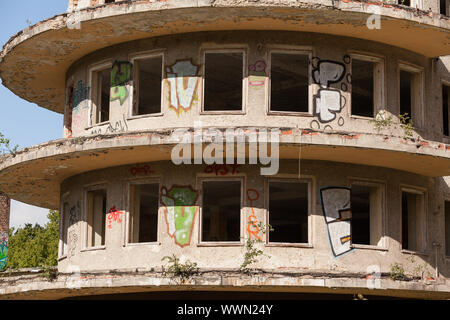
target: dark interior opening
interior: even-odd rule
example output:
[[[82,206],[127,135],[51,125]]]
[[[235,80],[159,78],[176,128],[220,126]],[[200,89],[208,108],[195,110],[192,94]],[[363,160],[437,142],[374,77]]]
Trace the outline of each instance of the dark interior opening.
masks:
[[[231,52],[227,53],[205,53],[204,98],[204,111],[238,111],[242,110],[242,103],[243,59],[243,53],[237,52]]]
[[[445,201],[445,252],[447,257],[450,257],[450,201]]]
[[[139,97],[137,115],[152,114],[161,112],[161,100],[162,66],[162,56],[144,59],[138,61],[138,73],[139,88],[138,95]]]
[[[447,11],[446,0],[440,0],[440,14],[445,15],[447,15]]]
[[[159,185],[155,183],[156,184],[143,184],[134,186],[136,194],[139,194],[139,238],[138,240],[140,243],[145,242],[157,242],[157,235],[159,199]]]
[[[373,117],[374,115],[374,63],[369,61],[364,61],[356,59],[352,59],[352,68],[351,107],[352,115],[355,115],[369,117]]]
[[[203,188],[202,221],[202,241],[240,241],[241,183],[240,181],[203,181]]]
[[[100,115],[99,122],[104,122],[109,120],[109,115],[110,93],[111,73],[111,69],[106,69],[99,72],[99,78],[100,76],[99,82],[101,87],[100,89],[101,95],[100,100]]]
[[[274,230],[269,233],[269,242],[295,243],[308,243],[308,184],[301,182],[274,182],[269,182],[269,222]]]
[[[450,87],[443,84],[442,89],[442,96],[443,104],[442,108],[443,118],[443,134],[447,136],[450,136],[449,129],[450,122],[449,117],[449,91]]]
[[[308,56],[303,54],[273,53],[271,55],[271,93],[270,110],[273,111],[298,112],[308,112],[308,96],[309,78],[308,74],[309,66]]]
[[[403,115],[407,114],[411,119],[412,117],[412,82],[413,76],[410,72],[402,70],[400,72],[400,114]]]
[[[351,202],[352,212],[351,233],[352,243],[359,244],[370,245],[370,209],[371,205],[370,200],[371,192],[371,188],[367,186],[352,185],[351,190]]]

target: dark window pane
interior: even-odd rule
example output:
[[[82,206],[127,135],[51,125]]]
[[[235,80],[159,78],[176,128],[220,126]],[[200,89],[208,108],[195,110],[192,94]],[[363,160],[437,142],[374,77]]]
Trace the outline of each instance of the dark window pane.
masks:
[[[100,116],[99,118],[100,122],[108,121],[109,119],[109,114],[110,92],[110,83],[111,73],[110,69],[106,69],[99,72],[100,93],[101,95],[100,100]]]
[[[448,86],[443,85],[442,90],[442,96],[443,104],[442,108],[443,112],[443,134],[447,136],[450,136],[449,129],[450,122],[449,117],[449,91],[450,87]]]
[[[139,89],[138,93],[139,97],[137,114],[139,115],[157,113],[161,113],[161,92],[162,70],[162,57],[155,57],[153,58],[138,60],[138,73]]]
[[[400,73],[400,114],[403,114],[402,115],[407,113],[410,118],[412,118],[412,98],[411,100],[412,92],[412,83],[413,75],[409,72],[401,70]]]
[[[352,59],[352,85],[351,100],[352,98],[351,106],[352,114],[360,116],[370,117],[374,117],[374,63],[372,62]]]
[[[445,248],[446,256],[450,256],[450,201],[446,201],[445,204]]]
[[[309,79],[308,72],[309,64],[307,55],[280,53],[271,53],[271,103],[270,107],[271,111],[302,112],[308,112],[308,93]]]
[[[204,77],[205,81],[204,96],[204,111],[229,111],[242,110],[242,91],[243,69],[243,53],[205,53],[205,73]]]
[[[131,230],[130,239],[134,242],[153,242],[157,241],[157,237],[159,198],[159,184],[141,184],[132,186],[132,193],[131,197],[132,201],[130,211],[131,211],[132,223],[130,223]]]
[[[446,0],[440,0],[440,13],[443,15],[447,15]]]
[[[202,241],[240,241],[240,221],[241,199],[241,181],[205,181],[203,184],[203,196],[202,219]]]
[[[371,205],[370,200],[371,192],[370,187],[364,186],[353,185],[351,188],[351,196],[352,218],[352,224],[351,222],[352,230],[352,243],[357,244],[361,244],[370,245],[370,209]]]
[[[274,230],[269,233],[269,242],[296,243],[308,243],[308,184],[299,182],[269,182],[269,222]]]

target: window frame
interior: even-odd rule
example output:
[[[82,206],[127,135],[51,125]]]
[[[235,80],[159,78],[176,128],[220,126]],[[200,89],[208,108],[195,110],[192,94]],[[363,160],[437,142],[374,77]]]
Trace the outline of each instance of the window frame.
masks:
[[[272,63],[272,53],[307,55],[308,57],[308,61],[311,61],[314,55],[314,51],[312,47],[304,46],[268,46],[266,55],[267,67],[268,72],[267,79],[265,85],[266,115],[290,116],[307,117],[313,117],[313,104],[314,94],[313,90],[312,67],[311,63],[308,63],[308,99],[307,112],[301,111],[296,112],[292,111],[271,111],[271,105]]]
[[[401,107],[400,94],[400,75],[401,71],[405,71],[413,74],[414,78],[411,90],[412,94],[411,101],[412,101],[411,110],[412,115],[410,115],[413,125],[414,130],[424,130],[424,113],[425,85],[425,75],[424,68],[417,65],[412,64],[408,62],[398,61],[397,66],[397,113],[399,116]],[[418,93],[413,91],[418,90]]]
[[[449,88],[448,91],[449,95],[448,96],[448,110],[449,108],[448,115],[448,120],[447,118],[449,129],[449,135],[445,135],[444,132],[444,127],[442,126],[441,134],[443,142],[449,143],[450,141],[450,81],[443,79],[441,79],[441,106],[443,106],[443,102],[442,89],[443,86],[447,86]],[[443,114],[441,113],[441,119],[444,120],[443,118]],[[442,112],[443,110],[440,111]]]
[[[348,92],[349,96],[349,103],[348,114],[350,118],[359,119],[363,119],[368,120],[376,118],[377,114],[381,111],[386,109],[386,60],[384,56],[364,52],[354,51],[349,51],[348,54],[351,57],[349,66],[351,76],[353,73],[353,65],[352,63],[353,59],[374,63],[373,78],[373,117],[369,117],[358,115],[352,114],[352,83],[349,84],[349,88]]]
[[[309,248],[313,248],[313,215],[315,202],[314,189],[315,182],[313,177],[309,176],[302,175],[300,179],[298,176],[286,175],[277,175],[265,178],[264,189],[265,189],[264,193],[265,197],[264,201],[265,213],[264,212],[265,225],[270,224],[270,214],[269,210],[270,198],[269,186],[270,182],[284,182],[291,183],[300,182],[308,184],[308,219],[307,217],[308,232],[307,236],[308,242],[304,243],[275,242],[269,242],[269,236],[270,232],[267,232],[264,236],[264,247],[286,247]]]
[[[63,137],[66,138],[71,138],[73,135],[73,107],[74,109],[73,103],[75,84],[73,78],[66,82],[65,93],[66,93],[65,98],[64,110]],[[68,132],[70,131],[71,135],[70,137],[65,133]],[[68,121],[70,117],[70,129],[68,125],[69,123]],[[70,105],[70,101],[72,98],[72,106]]]
[[[60,203],[60,207],[59,228],[58,251],[58,256],[57,261],[60,261],[68,257],[68,228],[64,229],[65,225],[65,223],[64,222],[68,213],[65,209],[65,205],[69,206],[69,203],[68,198],[69,192],[66,192],[61,198]],[[66,243],[64,243],[64,234],[65,232],[66,239]],[[70,211],[70,208],[67,209]]]
[[[243,225],[244,217],[246,212],[244,207],[246,204],[244,200],[244,190],[246,190],[245,181],[245,177],[228,177],[218,178],[201,176],[197,178],[197,190],[199,190],[200,195],[198,204],[199,208],[198,221],[198,238],[197,247],[239,247],[244,246],[244,229]],[[240,214],[240,223],[239,227],[240,233],[240,241],[202,241],[203,219],[203,199],[204,201],[203,182],[212,181],[216,182],[223,181],[240,181],[241,185]]]
[[[105,238],[104,245],[94,246],[87,246],[88,240],[88,198],[88,192],[93,191],[105,189],[106,193],[106,208],[108,208],[108,195],[109,191],[107,182],[99,182],[91,185],[84,186],[83,191],[83,203],[82,226],[82,239],[81,252],[88,251],[102,250],[106,249],[107,244],[106,237],[107,233],[107,229],[106,224],[107,219],[105,216]],[[106,211],[104,214],[106,215]]]
[[[400,184],[400,188],[399,201],[400,206],[399,210],[400,214],[399,220],[400,232],[399,239],[400,237],[400,248],[402,253],[409,254],[424,255],[428,255],[427,245],[428,246],[427,240],[428,236],[427,228],[428,226],[427,222],[428,220],[428,200],[427,189],[404,184]],[[420,249],[417,250],[403,249],[403,226],[402,219],[403,221],[402,202],[402,196],[403,192],[410,193],[418,195],[422,197],[422,202],[421,225],[422,234],[421,238]]]
[[[111,59],[108,59],[89,66],[88,69],[88,85],[90,89],[89,92],[88,125],[87,129],[97,126],[100,126],[109,123],[111,118],[111,104],[109,100],[109,116],[110,114],[109,120],[101,122],[94,122],[94,120],[97,121],[98,113],[98,105],[97,107],[99,93],[96,82],[97,78],[94,73],[102,71],[108,69],[112,69],[113,63]],[[94,111],[95,113],[95,119],[93,119]]]
[[[158,176],[154,177],[150,177],[130,179],[126,182],[126,191],[125,195],[126,201],[126,217],[124,225],[125,229],[123,233],[124,234],[123,245],[124,247],[147,246],[160,246],[162,243],[162,238],[161,231],[162,233],[161,208],[161,187],[162,189],[161,177]],[[141,185],[143,184],[158,184],[158,201],[157,224],[157,240],[152,242],[138,242],[134,243],[130,242],[131,210],[131,185]]]
[[[201,77],[201,85],[199,86],[200,108],[200,115],[246,115],[247,111],[248,91],[248,46],[244,45],[224,45],[220,46],[201,46],[200,51]],[[205,78],[206,64],[205,62],[207,53],[243,53],[243,62],[242,69],[243,67],[242,90],[242,106],[241,110],[224,110],[210,111],[204,110],[205,104]]]
[[[388,251],[388,241],[386,233],[387,219],[387,202],[386,195],[387,185],[385,181],[380,181],[376,180],[359,178],[355,178],[351,177],[348,181],[348,186],[351,190],[352,185],[364,186],[369,187],[373,187],[377,188],[380,195],[381,200],[380,209],[381,210],[380,215],[380,236],[379,245],[371,245],[359,244],[351,243],[351,247],[357,249],[364,249],[384,251]],[[353,218],[353,212],[352,214],[352,220]]]
[[[130,54],[127,59],[132,63],[133,67],[133,75],[132,84],[130,92],[130,100],[131,102],[129,107],[127,120],[151,117],[157,117],[164,116],[164,112],[165,82],[166,77],[165,68],[166,54],[166,50],[162,49],[158,49],[154,50],[147,51]],[[139,115],[134,113],[138,111],[139,107],[139,68],[135,66],[139,66],[139,60],[152,59],[150,58],[161,57],[162,61],[161,86],[161,92],[160,90],[161,99],[160,112],[158,113],[145,114]]]

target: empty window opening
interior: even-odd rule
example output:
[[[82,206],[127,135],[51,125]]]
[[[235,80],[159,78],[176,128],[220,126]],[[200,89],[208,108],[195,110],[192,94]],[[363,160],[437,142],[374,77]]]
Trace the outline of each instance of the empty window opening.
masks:
[[[68,222],[69,210],[69,206],[68,202],[63,204],[61,227],[61,237],[62,243],[61,247],[60,256],[62,256],[66,255],[67,251],[67,246],[68,240],[67,242],[68,226],[69,228]]]
[[[442,99],[443,103],[442,107],[443,121],[443,133],[446,137],[450,135],[449,129],[450,125],[450,118],[449,113],[450,107],[449,94],[450,86],[443,85],[442,88]]]
[[[375,63],[370,61],[365,61],[352,58],[352,66],[351,105],[351,111],[352,115],[370,117],[374,117],[374,75]]]
[[[305,54],[281,53],[271,53],[270,89],[271,87],[270,111],[298,112],[308,112],[309,80],[309,56]]]
[[[68,89],[68,97],[66,115],[65,114],[66,118],[65,124],[67,132],[66,133],[67,137],[71,137],[72,131],[72,122],[73,104],[73,98],[74,90],[73,86],[70,86]]]
[[[113,3],[116,1],[114,0],[105,0],[105,4],[109,3]]]
[[[93,98],[93,115],[92,123],[95,124],[107,121],[109,121],[109,110],[110,96],[111,76],[111,72],[110,68],[102,70],[93,72],[93,83],[94,87],[93,92],[97,93]]]
[[[155,183],[151,184],[138,184],[130,186],[130,222],[129,242],[133,243],[157,242],[158,218],[159,184]]]
[[[423,248],[422,244],[424,239],[423,236],[423,195],[407,192],[402,192],[402,249],[405,249],[413,251],[421,251]]]
[[[228,52],[224,53],[208,52],[205,55],[204,93],[204,111],[242,111],[243,74],[244,53],[240,52]]]
[[[407,114],[411,119],[412,117],[412,99],[413,75],[412,73],[407,71],[401,70],[400,73],[400,114],[403,115]]]
[[[203,188],[202,221],[202,241],[240,241],[240,226],[241,204],[241,181],[203,181]]]
[[[398,0],[398,4],[406,6],[411,6],[411,1],[409,0]]]
[[[269,224],[273,227],[274,231],[269,232],[269,242],[294,243],[308,243],[308,184],[304,182],[285,182],[271,181],[269,184]]]
[[[446,256],[449,256],[450,258],[450,201],[445,201],[445,250]]]
[[[381,245],[382,233],[381,220],[382,204],[381,191],[379,187],[372,186],[358,185],[351,185],[351,195],[352,217],[351,226],[352,230],[351,234],[352,236],[352,244],[372,245],[374,246]]]
[[[446,2],[448,1],[444,0],[440,0],[440,14],[445,15],[447,15],[447,6]]]
[[[87,191],[87,246],[88,247],[92,247],[101,246],[105,244],[105,237],[106,215],[106,192],[105,188],[100,190]]]
[[[137,103],[135,115],[153,114],[161,112],[162,72],[162,56],[150,57],[152,58],[139,59],[135,61],[135,67],[137,71],[137,84],[135,94],[139,97],[135,100]]]

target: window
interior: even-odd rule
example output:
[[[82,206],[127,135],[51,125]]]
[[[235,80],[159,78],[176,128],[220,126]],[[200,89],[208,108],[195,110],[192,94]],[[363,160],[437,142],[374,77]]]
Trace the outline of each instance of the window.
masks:
[[[62,209],[60,233],[61,235],[60,252],[59,257],[67,255],[67,250],[68,236],[67,236],[69,224],[68,226],[69,206],[69,205],[66,201],[63,205]]]
[[[159,183],[151,183],[149,184],[130,184],[130,206],[129,210],[130,214],[129,227],[129,243],[142,243],[157,242],[159,197]]]
[[[233,180],[227,181],[203,181],[202,186],[203,193],[202,214],[202,241],[210,242],[215,241],[232,241],[239,242],[241,238],[240,228],[241,224],[240,220],[241,212],[241,181]]]
[[[103,65],[92,70],[91,77],[91,124],[97,124],[102,122],[109,121],[110,88],[111,84],[111,65]]]
[[[309,112],[309,54],[290,52],[271,52],[270,57],[270,63],[271,67],[270,76],[270,111],[295,112]]]
[[[67,98],[65,114],[65,137],[67,138],[71,138],[72,136],[72,119],[73,107],[74,87],[70,85],[67,89]]]
[[[400,65],[399,84],[399,89],[400,111],[401,115],[406,115],[412,120],[414,127],[421,127],[423,119],[421,112],[422,112],[422,73],[419,69],[405,65]]]
[[[269,242],[290,243],[308,243],[308,224],[309,200],[308,183],[304,182],[290,181],[269,181],[269,203],[268,207],[269,213],[268,223],[273,227],[274,231],[269,232]]]
[[[105,238],[106,216],[106,189],[101,189],[97,190],[87,191],[87,238],[86,247],[96,247],[105,245]]]
[[[450,201],[445,201],[445,209],[444,207],[445,213],[445,252],[446,256],[450,257]]]
[[[383,200],[382,187],[376,184],[360,182],[356,183],[353,183],[351,187],[351,198],[352,218],[351,225],[352,229],[351,233],[352,237],[352,244],[378,246],[382,246],[382,212]]]
[[[203,111],[241,111],[243,108],[243,90],[244,68],[244,52],[240,51],[234,51],[230,50],[225,52],[205,52],[204,59],[204,98]]]
[[[402,201],[401,205],[402,211],[402,249],[414,251],[423,251],[425,248],[424,244],[425,242],[425,232],[424,223],[425,219],[424,206],[424,197],[423,193],[418,193],[411,191],[402,191]]]
[[[398,4],[406,6],[411,6],[411,0],[398,0]]]
[[[352,68],[351,107],[352,115],[355,115],[369,117],[374,117],[374,63],[370,61],[365,61],[356,59],[352,59]]]
[[[447,15],[447,7],[448,7],[446,2],[448,1],[445,0],[440,0],[440,14],[445,15]]]
[[[443,124],[443,133],[446,137],[450,135],[449,129],[450,125],[450,115],[449,117],[450,103],[449,98],[450,86],[444,85],[442,87],[442,104]]]
[[[163,66],[163,55],[156,55],[140,58],[136,58],[133,62],[135,69],[134,94],[134,115],[157,114],[161,113],[162,82],[163,72],[162,70]]]

